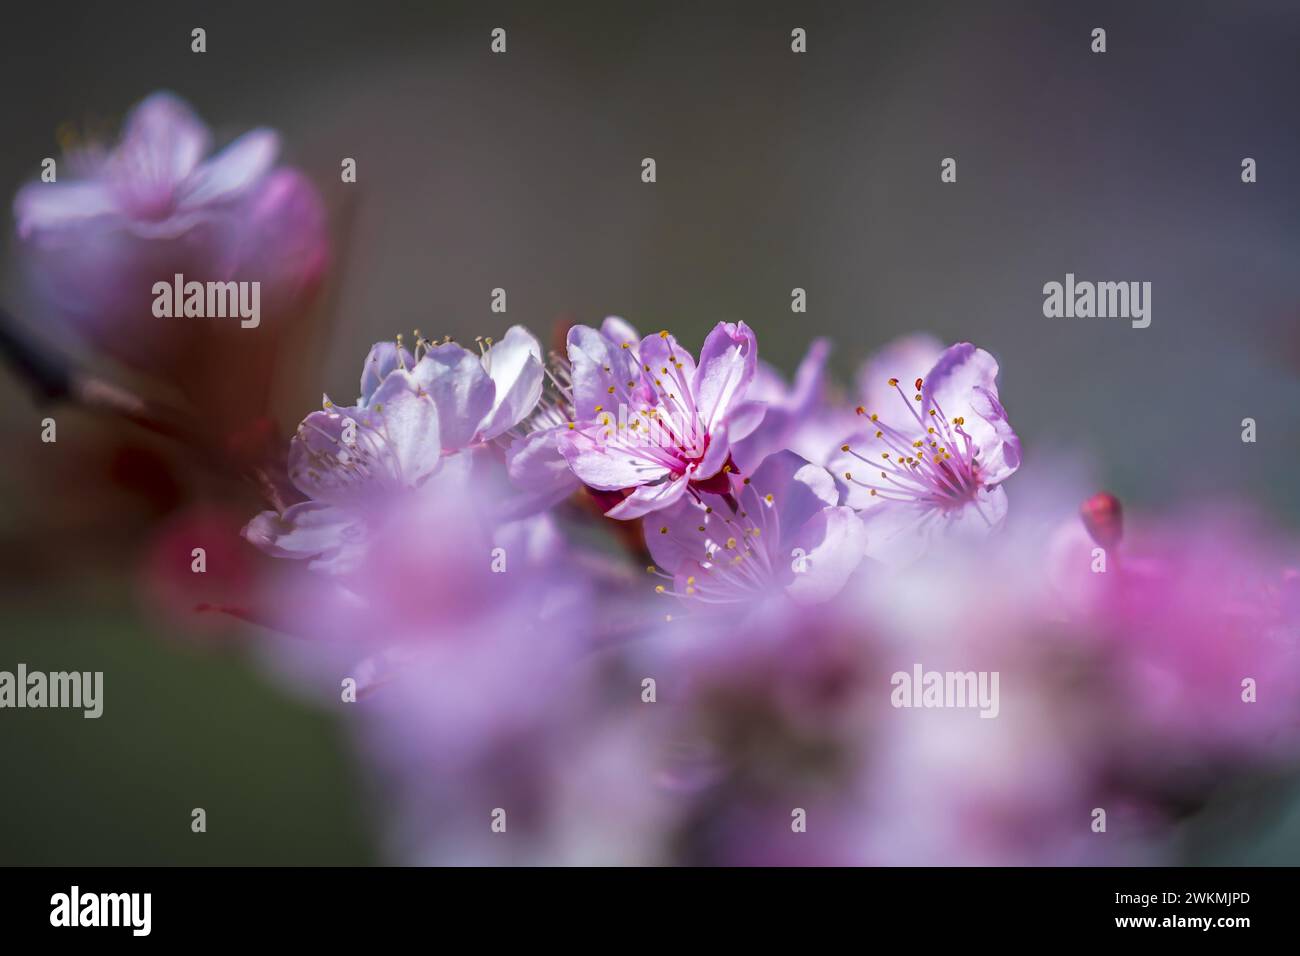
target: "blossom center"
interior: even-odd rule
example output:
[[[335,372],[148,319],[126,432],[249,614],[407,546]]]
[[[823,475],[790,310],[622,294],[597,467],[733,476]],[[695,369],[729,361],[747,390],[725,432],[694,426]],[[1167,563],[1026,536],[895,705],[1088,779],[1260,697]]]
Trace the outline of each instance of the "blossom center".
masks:
[[[688,548],[699,567],[699,573],[686,576],[679,585],[677,579],[652,565],[646,571],[671,583],[655,587],[656,592],[699,601],[705,604],[730,604],[751,600],[756,595],[770,593],[778,577],[776,560],[769,550],[779,538],[780,524],[774,496],[760,494],[746,478],[739,492],[713,496],[721,503],[716,507],[694,492],[687,502],[696,524],[687,526]],[[661,525],[656,532],[667,535],[672,531],[668,525]],[[690,547],[689,537],[697,538],[694,549]]]
[[[871,496],[923,505],[945,511],[961,507],[974,499],[983,485],[975,442],[966,430],[964,417],[949,418],[932,392],[927,397],[922,378],[915,381],[915,394],[910,401],[896,378],[890,378],[889,383],[907,407],[910,420],[898,428],[881,420],[878,414],[859,406],[857,414],[867,416],[874,427],[865,447],[858,448],[846,443],[840,449],[866,464],[880,469],[879,479],[863,477],[862,473],[844,472],[845,480],[870,491]]]

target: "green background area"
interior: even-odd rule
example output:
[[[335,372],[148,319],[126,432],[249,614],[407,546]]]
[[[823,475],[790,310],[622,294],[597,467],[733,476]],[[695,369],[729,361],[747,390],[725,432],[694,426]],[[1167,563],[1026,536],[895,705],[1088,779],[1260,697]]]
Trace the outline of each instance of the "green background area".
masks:
[[[87,720],[76,710],[0,710],[0,864],[133,865],[295,865],[362,864],[375,860],[361,812],[359,789],[340,728],[332,720],[277,691],[238,653],[199,650],[170,641],[116,600],[89,602],[69,598],[59,608],[28,601],[6,610],[0,669],[12,671],[20,660],[32,671],[86,670],[104,672],[104,714]],[[191,832],[191,810],[197,806],[207,810],[207,833]]]

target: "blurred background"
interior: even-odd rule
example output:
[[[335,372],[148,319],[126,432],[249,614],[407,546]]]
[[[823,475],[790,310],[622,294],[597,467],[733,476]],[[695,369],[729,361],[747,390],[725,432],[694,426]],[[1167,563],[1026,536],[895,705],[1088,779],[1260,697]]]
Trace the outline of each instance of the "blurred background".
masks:
[[[10,12],[0,42],[3,124],[0,187],[8,196],[38,175],[63,123],[114,131],[130,106],[158,88],[177,92],[225,139],[260,124],[282,132],[285,158],[317,183],[330,214],[335,266],[275,393],[274,417],[289,428],[327,392],[350,401],[367,346],[413,328],[466,341],[523,322],[545,339],[555,325],[621,314],[645,331],[669,327],[694,349],[714,322],[744,320],[757,329],[762,357],[790,372],[814,336],[833,338],[832,367],[845,384],[867,352],[906,331],[975,342],[1000,358],[1002,395],[1025,445],[1025,468],[1074,448],[1096,461],[1094,479],[1136,509],[1233,491],[1295,528],[1300,522],[1296,443],[1300,435],[1300,122],[1300,11],[1284,0],[1234,3],[853,3],[266,3],[27,6]],[[201,521],[237,525],[260,507],[252,489],[215,487],[159,440],[62,407],[57,445],[40,442],[41,410],[15,375],[0,371],[0,429],[7,452],[0,485],[0,668],[105,670],[106,713],[98,722],[68,711],[0,712],[0,863],[361,863],[375,860],[375,841],[341,727],[260,677],[237,623],[184,621],[182,598],[169,616],[141,596],[194,500],[225,503]],[[1300,855],[1300,800],[1293,780],[1251,784],[1230,818],[1206,812],[1179,835],[1179,857],[1191,863],[1294,862]],[[1082,279],[1152,282],[1152,326],[1138,331],[1122,320],[1044,319],[1042,285],[1070,272]],[[77,351],[23,282],[9,219],[0,300],[43,339]],[[189,808],[207,808],[210,834],[190,834]],[[252,557],[231,553],[217,568],[238,578]],[[489,52],[492,28],[507,29],[508,53]],[[808,54],[790,53],[792,28],[807,30]],[[942,158],[957,159],[957,183],[939,183]],[[792,288],[807,289],[808,313],[790,313]],[[1240,182],[1241,158],[1258,161],[1258,183]],[[1107,29],[1108,52],[1090,53],[1092,28]],[[1241,443],[1242,418],[1257,419],[1258,443]],[[494,287],[508,291],[508,314],[490,312]],[[356,159],[358,182],[339,182],[342,158]],[[641,158],[656,159],[658,182],[641,183]],[[192,28],[207,30],[207,53],[190,52]]]

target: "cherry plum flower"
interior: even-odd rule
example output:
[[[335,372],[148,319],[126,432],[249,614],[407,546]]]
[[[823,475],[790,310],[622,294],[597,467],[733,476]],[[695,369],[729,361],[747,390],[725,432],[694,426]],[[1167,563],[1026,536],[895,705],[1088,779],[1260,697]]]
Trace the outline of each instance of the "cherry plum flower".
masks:
[[[280,146],[278,134],[265,128],[248,131],[211,156],[212,133],[184,102],[169,93],[155,93],[138,104],[127,117],[120,140],[111,148],[83,146],[65,157],[56,181],[27,183],[14,197],[18,235],[28,253],[33,278],[43,296],[95,344],[117,357],[136,362],[172,355],[205,327],[154,318],[151,308],[153,283],[182,273],[187,280],[210,281],[247,280],[260,282],[262,319],[266,324],[300,306],[318,284],[329,258],[324,213],[318,193],[299,172],[275,166]]]
[[[503,434],[532,412],[541,388],[540,347],[530,333],[516,325],[497,343],[485,342],[479,355],[450,342],[432,346],[421,338],[416,347],[418,358],[397,342],[378,343],[371,349],[363,368],[360,397],[354,406],[338,406],[326,397],[323,409],[306,416],[291,442],[288,465],[290,481],[308,500],[291,505],[281,513],[265,511],[248,524],[244,535],[257,546],[275,556],[311,560],[314,568],[331,571],[348,571],[366,552],[368,527],[393,498],[422,489],[451,457],[460,471],[474,468],[474,457],[468,454]]]
[[[831,466],[847,487],[846,503],[858,509],[867,523],[871,557],[900,564],[916,558],[933,540],[946,536],[982,536],[999,527],[1007,515],[1007,497],[1001,485],[1021,465],[1020,443],[999,400],[996,382],[999,366],[990,354],[966,342],[946,348],[926,375],[915,378],[908,389],[897,375],[887,379],[888,391],[893,393],[893,408],[859,408],[866,429],[843,443]]]
[[[569,332],[566,355],[552,354],[545,370],[549,388],[545,388],[532,414],[515,428],[506,456],[509,475],[517,487],[530,489],[534,506],[544,508],[556,503],[583,487],[560,450],[559,437],[578,416],[575,401],[575,363],[585,384],[594,376],[592,355],[620,354],[625,345],[634,363],[641,337],[634,327],[620,317],[610,316],[604,319],[599,330],[579,325]]]
[[[735,466],[730,460],[731,444],[749,435],[761,421],[765,406],[746,397],[755,375],[757,348],[754,333],[744,324],[719,323],[704,341],[699,363],[666,331],[617,345],[605,334],[580,325],[570,331],[569,340],[575,420],[559,436],[559,449],[573,472],[587,486],[601,492],[620,493],[623,497],[605,513],[612,518],[633,519],[675,503],[690,489],[726,491]]]
[[[722,493],[694,492],[644,520],[646,542],[657,565],[651,570],[671,580],[671,586],[659,585],[657,591],[679,595],[686,603],[698,606],[750,604],[781,594],[799,604],[819,603],[836,595],[860,562],[866,544],[862,523],[852,509],[838,505],[838,491],[830,473],[788,451],[769,456],[750,477],[731,477],[731,490]]]

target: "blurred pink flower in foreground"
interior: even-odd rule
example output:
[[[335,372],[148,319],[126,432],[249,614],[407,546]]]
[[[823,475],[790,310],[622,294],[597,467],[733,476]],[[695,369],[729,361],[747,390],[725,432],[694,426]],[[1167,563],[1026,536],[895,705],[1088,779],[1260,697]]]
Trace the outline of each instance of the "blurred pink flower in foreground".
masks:
[[[277,135],[268,129],[253,129],[210,157],[212,134],[184,102],[169,93],[154,93],[134,108],[126,120],[120,141],[110,149],[93,143],[67,156],[56,182],[32,182],[22,187],[13,202],[18,234],[28,252],[32,274],[42,294],[93,343],[116,357],[133,362],[157,362],[189,343],[208,320],[155,318],[152,311],[153,285],[181,273],[187,281],[260,281],[262,315],[272,326],[283,313],[297,309],[318,283],[329,259],[324,214],[317,192],[298,172],[273,167],[280,147]]]
[[[575,850],[555,843],[555,816],[562,808],[557,795],[585,742],[603,720],[593,670],[595,580],[577,569],[547,515],[506,523],[494,520],[488,489],[506,481],[503,464],[484,447],[451,454],[435,477],[436,493],[391,497],[369,516],[367,558],[331,575],[309,574],[291,565],[276,591],[277,618],[294,637],[275,640],[276,669],[315,688],[319,700],[337,703],[342,680],[355,680],[358,698],[345,712],[374,791],[384,798],[382,828],[392,858],[406,863],[550,863]],[[489,829],[494,808],[504,809],[511,839],[500,839]],[[596,859],[608,859],[609,846],[598,848]]]
[[[1072,620],[1093,635],[1124,696],[1130,741],[1139,747],[1196,752],[1201,760],[1300,754],[1300,550],[1247,512],[1235,511],[1219,503],[1156,522],[1138,523],[1107,548],[1079,533],[1060,532],[1054,542],[1053,576]]]

